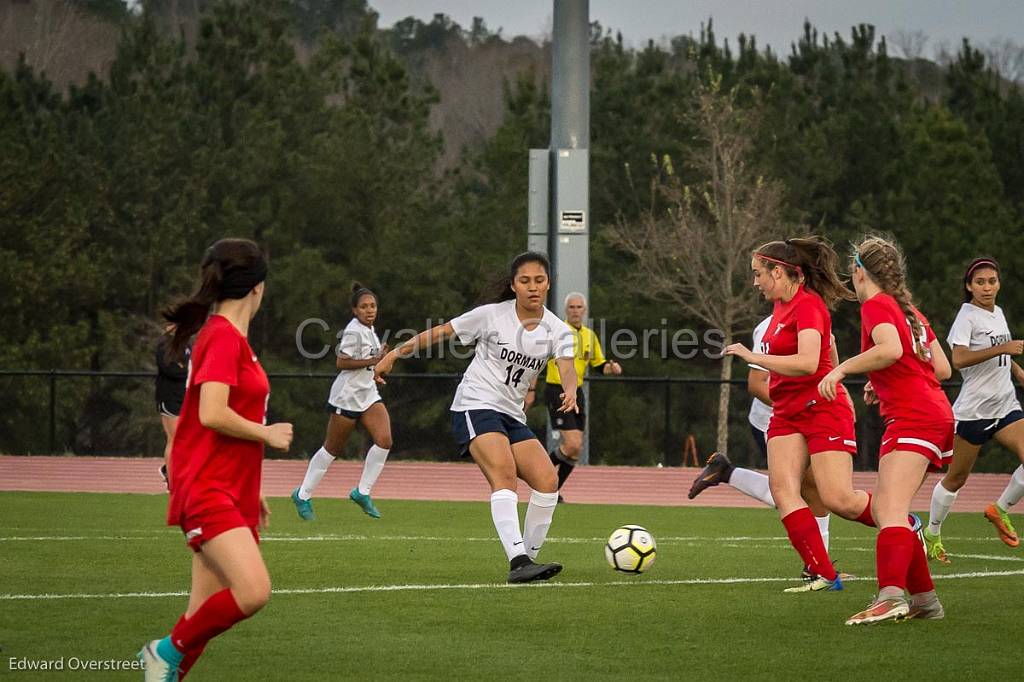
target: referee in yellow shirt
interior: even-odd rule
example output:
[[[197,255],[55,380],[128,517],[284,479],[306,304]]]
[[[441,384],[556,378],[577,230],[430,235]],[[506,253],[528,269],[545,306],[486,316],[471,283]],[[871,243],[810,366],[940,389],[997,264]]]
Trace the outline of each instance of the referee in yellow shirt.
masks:
[[[559,412],[562,402],[561,395],[562,391],[559,372],[555,361],[549,361],[547,365],[545,399],[552,424],[560,433],[559,445],[550,453],[550,457],[558,472],[558,488],[561,489],[566,480],[572,472],[582,450],[587,410],[581,385],[588,367],[592,367],[607,375],[620,375],[623,369],[617,362],[605,360],[597,335],[593,330],[583,325],[587,311],[587,301],[582,293],[574,292],[567,295],[565,300],[566,320],[574,334],[575,367],[578,381],[577,400],[578,412]],[[526,407],[533,404],[535,396],[535,382],[527,394]]]

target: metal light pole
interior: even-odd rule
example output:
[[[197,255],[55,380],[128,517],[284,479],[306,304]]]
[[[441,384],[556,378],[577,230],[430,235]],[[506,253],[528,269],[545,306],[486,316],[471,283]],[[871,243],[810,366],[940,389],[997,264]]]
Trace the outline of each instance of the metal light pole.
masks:
[[[579,291],[589,298],[589,118],[590,52],[589,0],[554,0],[552,47],[551,136],[549,149],[530,149],[528,248],[548,253],[552,263],[554,279],[549,304],[558,314],[565,315],[563,299],[568,292]],[[585,464],[589,458],[586,436],[580,462]],[[548,446],[553,447],[550,424]]]

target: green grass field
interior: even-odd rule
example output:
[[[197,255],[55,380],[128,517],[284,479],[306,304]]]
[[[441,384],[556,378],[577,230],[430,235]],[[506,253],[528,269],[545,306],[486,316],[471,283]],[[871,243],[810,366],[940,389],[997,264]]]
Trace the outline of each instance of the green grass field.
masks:
[[[936,569],[947,619],[859,628],[844,627],[845,618],[864,607],[873,594],[873,580],[851,581],[841,593],[782,594],[801,568],[773,511],[579,505],[560,506],[542,558],[565,563],[565,571],[549,584],[505,587],[506,564],[485,504],[381,501],[382,520],[370,520],[345,499],[318,502],[318,522],[301,523],[287,499],[273,499],[273,518],[262,545],[276,591],[265,610],[214,641],[190,675],[193,680],[304,680],[396,678],[589,679],[1017,679],[1020,669],[1019,648],[1023,611],[1024,552],[1002,546],[980,514],[952,515],[944,530],[954,565]],[[155,496],[0,492],[0,674],[7,675],[10,658],[122,659],[131,657],[145,641],[165,634],[186,604],[188,582],[189,554],[178,531],[162,526],[165,499]],[[658,559],[650,572],[638,577],[615,573],[603,562],[603,538],[624,522],[645,525],[659,541]],[[845,572],[873,576],[873,533],[853,523],[832,521],[832,554]],[[9,673],[10,679],[141,679],[141,673]]]

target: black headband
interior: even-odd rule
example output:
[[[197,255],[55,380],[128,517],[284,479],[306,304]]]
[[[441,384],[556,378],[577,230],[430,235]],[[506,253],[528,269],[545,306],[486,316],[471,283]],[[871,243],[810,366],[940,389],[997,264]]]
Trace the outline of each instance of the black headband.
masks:
[[[243,298],[258,284],[264,281],[267,275],[267,264],[264,258],[260,257],[252,266],[232,268],[225,272],[221,285],[218,300],[233,299],[239,299]]]

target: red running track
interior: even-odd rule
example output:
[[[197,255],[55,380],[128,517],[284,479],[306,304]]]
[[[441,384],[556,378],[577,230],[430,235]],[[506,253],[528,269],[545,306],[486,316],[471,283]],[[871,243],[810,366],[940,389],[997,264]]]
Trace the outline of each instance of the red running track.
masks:
[[[0,456],[0,491],[39,491],[159,494],[165,492],[157,470],[162,460],[150,458]],[[685,495],[699,468],[579,467],[562,491],[567,501],[573,503],[625,504],[673,506],[756,507],[759,503],[725,485],[708,489],[692,502]],[[375,498],[386,499],[465,501],[486,501],[490,494],[483,475],[473,463],[394,462],[387,465],[373,492]],[[1009,474],[974,474],[961,492],[956,505],[956,511],[978,512],[998,497],[1009,479]],[[267,460],[264,465],[263,490],[269,496],[287,496],[302,480],[306,467],[306,460]],[[362,462],[339,460],[331,467],[316,493],[323,497],[344,497],[357,482],[361,471]],[[927,512],[932,488],[941,474],[931,474],[914,499],[913,509]],[[874,490],[876,474],[872,472],[854,473],[854,485],[859,488]],[[519,497],[525,500],[529,490],[520,482]]]

